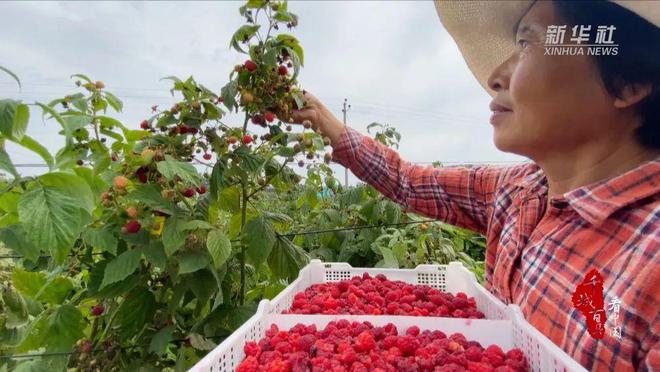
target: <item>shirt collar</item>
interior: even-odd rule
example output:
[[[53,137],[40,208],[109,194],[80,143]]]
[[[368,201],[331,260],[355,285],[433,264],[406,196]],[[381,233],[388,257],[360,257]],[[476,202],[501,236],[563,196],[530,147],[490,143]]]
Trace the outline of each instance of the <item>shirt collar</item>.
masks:
[[[564,197],[575,211],[588,222],[593,225],[599,225],[615,212],[633,203],[660,193],[660,156],[654,160],[644,163],[633,169],[620,175],[589,185],[581,187],[564,194]]]
[[[565,200],[580,216],[592,225],[599,225],[615,212],[635,202],[654,195],[660,193],[660,157],[645,163],[629,171],[617,176],[575,189],[563,195],[561,199]],[[547,180],[543,170],[533,162],[530,166],[530,171],[516,182],[517,186],[524,188],[528,195],[547,195]]]

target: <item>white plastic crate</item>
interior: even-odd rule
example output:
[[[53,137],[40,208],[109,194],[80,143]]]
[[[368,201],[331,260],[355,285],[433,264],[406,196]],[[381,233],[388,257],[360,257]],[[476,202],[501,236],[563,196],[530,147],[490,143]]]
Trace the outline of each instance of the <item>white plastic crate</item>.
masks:
[[[439,317],[350,315],[311,315],[289,314],[266,314],[265,303],[261,304],[255,315],[190,370],[196,372],[233,372],[244,358],[243,345],[249,341],[260,341],[271,324],[275,324],[282,330],[287,330],[299,323],[307,325],[315,324],[320,330],[331,321],[341,319],[352,321],[369,321],[375,326],[383,326],[388,323],[393,323],[401,333],[414,324],[422,330],[440,330],[449,335],[455,332],[461,332],[470,340],[479,341],[484,347],[495,343],[505,350],[516,347],[521,349],[527,358],[531,371],[555,372],[570,371],[587,371],[523,319],[520,309],[513,304],[506,308],[507,320],[443,318]]]
[[[302,269],[297,279],[271,301],[263,300],[259,305],[255,315],[191,369],[191,371],[208,372],[223,372],[234,371],[244,358],[243,345],[249,341],[259,341],[272,323],[283,329],[288,329],[297,323],[316,324],[320,329],[332,320],[345,319],[360,321],[368,321],[377,326],[393,322],[401,331],[412,325],[418,325],[420,329],[441,330],[448,335],[455,332],[462,332],[468,339],[478,341],[483,345],[496,344],[505,349],[516,347],[522,350],[527,358],[532,371],[554,372],[569,371],[587,371],[531,325],[525,321],[519,308],[514,305],[507,306],[478,284],[474,275],[458,262],[453,262],[447,265],[421,265],[414,269],[396,269],[354,268],[345,263],[323,263],[318,260],[312,260],[309,265]],[[389,280],[399,280],[412,284],[424,284],[450,293],[463,292],[475,298],[478,309],[484,313],[487,319],[461,319],[434,317],[420,317],[381,315],[377,316],[337,315],[318,315],[280,314],[284,310],[289,309],[296,293],[305,289],[313,284],[340,281],[366,272],[373,276],[383,273]]]
[[[483,313],[487,319],[507,319],[506,305],[489,292],[478,283],[474,274],[468,270],[459,262],[452,262],[447,265],[420,265],[413,269],[359,268],[354,268],[346,263],[324,263],[319,260],[313,260],[301,270],[297,279],[270,301],[270,306],[266,311],[270,314],[283,312],[291,307],[295,294],[304,290],[314,284],[340,281],[350,279],[355,276],[360,276],[367,271],[372,277],[382,273],[389,280],[397,280],[412,284],[427,285],[433,288],[454,294],[458,292],[463,292],[470,296],[475,298],[477,309]]]

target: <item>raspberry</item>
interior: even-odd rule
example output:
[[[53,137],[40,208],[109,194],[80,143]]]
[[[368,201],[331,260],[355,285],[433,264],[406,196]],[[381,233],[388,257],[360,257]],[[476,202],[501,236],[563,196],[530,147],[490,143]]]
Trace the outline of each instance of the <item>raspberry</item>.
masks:
[[[210,153],[206,153],[203,155],[203,159],[206,160],[210,160],[212,159],[212,155]]]
[[[245,69],[246,69],[250,72],[252,72],[256,70],[257,68],[257,64],[250,60],[246,60],[244,64]]]
[[[508,359],[512,359],[516,360],[521,361],[525,359],[524,353],[519,349],[517,348],[516,348],[509,350],[506,354],[506,358]]]
[[[468,363],[467,370],[473,372],[493,372],[494,368],[486,364],[471,361],[469,362]]]
[[[253,137],[248,135],[245,135],[242,140],[242,141],[244,144],[248,144],[252,142],[253,141]]]
[[[247,356],[257,356],[259,352],[259,348],[256,343],[257,342],[251,341],[247,342],[244,346],[244,351]]]
[[[316,341],[316,337],[312,334],[306,334],[301,337],[298,341],[298,346],[299,350],[306,352],[309,352],[311,347],[313,346]]]
[[[418,336],[420,332],[420,331],[419,327],[415,326],[411,326],[413,327],[408,328],[406,332],[407,335],[414,336]]]
[[[181,191],[182,195],[189,198],[194,196],[196,192],[194,188],[186,188]]]
[[[412,336],[404,336],[398,338],[397,342],[397,346],[402,352],[405,356],[413,355],[415,351],[419,346],[419,341]]]
[[[236,372],[258,372],[260,368],[259,367],[259,361],[253,356],[248,356],[246,359],[241,362],[237,368]]]
[[[206,193],[207,189],[205,185],[200,185],[196,190],[198,194],[202,195]]]
[[[358,335],[356,341],[355,346],[355,350],[359,352],[366,352],[371,350],[376,347],[376,343],[372,335],[368,331],[364,331]]]
[[[149,122],[147,120],[143,120],[140,125],[141,128],[145,130],[149,129]]]
[[[275,116],[273,112],[267,111],[264,116],[265,120],[268,122],[273,122],[275,118]]]
[[[278,74],[283,76],[288,74],[288,70],[286,66],[279,66],[278,70]]]
[[[465,352],[465,354],[466,358],[470,361],[478,362],[481,361],[482,357],[482,350],[479,348],[475,346],[470,346]]]
[[[92,307],[90,311],[91,315],[95,316],[99,316],[102,315],[105,309],[103,305],[102,304],[98,304],[93,307]]]
[[[122,228],[122,233],[127,234],[133,234],[139,232],[141,228],[141,224],[138,221],[134,220],[129,220]]]

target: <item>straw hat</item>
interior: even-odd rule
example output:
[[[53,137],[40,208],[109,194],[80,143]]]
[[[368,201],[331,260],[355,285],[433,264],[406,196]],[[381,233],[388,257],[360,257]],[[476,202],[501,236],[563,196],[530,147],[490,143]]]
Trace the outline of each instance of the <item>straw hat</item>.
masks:
[[[488,87],[487,79],[494,70],[513,53],[515,47],[513,39],[513,28],[529,7],[534,3],[530,0],[479,1],[435,0],[435,6],[441,21],[446,29],[455,41],[469,68],[486,91],[492,96],[496,93]],[[660,1],[626,1],[614,0],[613,2],[630,10],[660,28]]]

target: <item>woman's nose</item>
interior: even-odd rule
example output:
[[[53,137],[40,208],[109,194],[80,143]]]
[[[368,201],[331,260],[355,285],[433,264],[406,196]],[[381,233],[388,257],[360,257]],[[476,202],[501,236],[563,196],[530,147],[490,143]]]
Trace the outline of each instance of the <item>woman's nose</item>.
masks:
[[[497,92],[503,89],[506,90],[509,88],[509,83],[511,75],[511,57],[501,64],[492,72],[487,81],[489,88]]]

